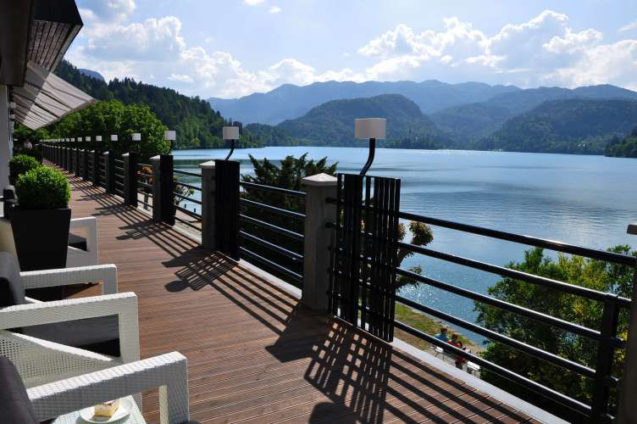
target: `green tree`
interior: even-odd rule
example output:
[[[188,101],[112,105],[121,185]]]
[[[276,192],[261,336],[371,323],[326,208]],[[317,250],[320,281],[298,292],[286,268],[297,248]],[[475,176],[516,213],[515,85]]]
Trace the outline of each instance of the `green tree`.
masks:
[[[139,152],[141,160],[145,161],[150,157],[157,154],[168,153],[170,146],[164,138],[164,132],[166,128],[162,123],[150,110],[148,106],[139,104],[126,106],[118,100],[98,102],[85,109],[69,115],[53,126],[50,131],[53,138],[63,138],[81,136],[91,136],[94,141],[96,136],[100,135],[104,138],[100,147],[106,150],[113,150],[119,154],[129,151]],[[142,133],[141,141],[137,142],[131,141],[131,134],[137,132]],[[111,133],[119,136],[118,141],[114,142],[109,141]]]
[[[632,297],[633,275],[634,269],[628,266],[587,259],[581,257],[561,255],[555,260],[545,256],[542,249],[536,248],[525,252],[524,262],[510,263],[507,267],[525,272],[604,292],[608,292],[627,297]],[[567,332],[497,308],[476,302],[475,308],[478,312],[478,322],[487,328],[509,336],[515,339],[592,368],[596,367],[597,342]],[[489,289],[489,294],[496,298],[594,329],[600,330],[603,306],[600,302],[565,293],[557,290],[505,277]],[[482,354],[484,358],[549,387],[585,402],[591,402],[592,386],[591,380],[532,357],[522,352],[495,342],[489,342],[486,349]],[[553,404],[538,396],[529,393],[512,383],[487,370],[483,370],[482,378],[512,393],[542,405],[558,415],[565,416],[564,408]],[[628,326],[628,314],[621,314],[618,329],[619,336],[626,338]],[[614,376],[621,376],[623,355],[619,350],[613,364]],[[629,254],[631,249],[627,246],[616,246],[608,251]]]

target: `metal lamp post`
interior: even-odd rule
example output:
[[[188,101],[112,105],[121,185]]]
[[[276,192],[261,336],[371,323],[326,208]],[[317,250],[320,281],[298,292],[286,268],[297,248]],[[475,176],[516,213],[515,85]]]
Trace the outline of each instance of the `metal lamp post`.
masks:
[[[369,152],[367,161],[360,173],[361,177],[366,174],[374,160],[375,155],[376,139],[386,139],[386,118],[361,118],[359,119],[355,119],[355,138],[360,139],[369,139]]]
[[[240,135],[239,134],[239,127],[235,126],[224,126],[222,131],[224,140],[230,140],[231,144],[230,152],[224,160],[229,160],[234,150],[235,146],[235,140],[239,140]]]

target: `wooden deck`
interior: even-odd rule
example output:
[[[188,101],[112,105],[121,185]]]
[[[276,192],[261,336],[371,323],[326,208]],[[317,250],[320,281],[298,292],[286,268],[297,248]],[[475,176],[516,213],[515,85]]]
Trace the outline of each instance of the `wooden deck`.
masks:
[[[118,266],[120,291],[134,291],[139,297],[142,358],[175,350],[188,357],[191,417],[202,423],[356,423],[428,422],[445,423],[507,423],[530,422],[526,416],[388,345],[300,307],[298,300],[274,284],[252,273],[220,255],[200,249],[194,242],[168,226],[154,224],[144,212],[121,205],[121,199],[105,194],[102,189],[69,176],[73,185],[72,204],[74,217],[97,215],[101,263],[114,263]],[[149,393],[144,395],[144,413],[149,422],[158,422],[157,393]]]

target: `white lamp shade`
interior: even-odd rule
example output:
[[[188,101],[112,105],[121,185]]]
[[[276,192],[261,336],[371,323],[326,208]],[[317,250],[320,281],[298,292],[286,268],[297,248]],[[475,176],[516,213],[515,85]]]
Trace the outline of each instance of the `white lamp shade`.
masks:
[[[176,139],[176,131],[174,130],[167,130],[166,132],[165,130],[164,136],[165,140],[171,141],[175,141]]]
[[[223,129],[223,139],[226,140],[238,140],[239,138],[239,127],[233,126],[224,126]]]
[[[355,138],[360,139],[386,139],[386,118],[362,118],[360,119],[355,119]]]
[[[111,134],[110,139],[112,141],[118,141],[118,135],[114,135],[116,134],[112,135]]]
[[[102,140],[102,136],[99,135],[95,137],[95,139],[97,142],[101,142]]]
[[[91,141],[91,137],[90,136],[86,136],[85,139],[85,141]]]
[[[16,107],[16,103],[12,101],[9,104],[10,109],[15,109]]]
[[[132,140],[135,141],[140,141],[141,139],[141,134],[139,133],[133,133],[132,136]]]

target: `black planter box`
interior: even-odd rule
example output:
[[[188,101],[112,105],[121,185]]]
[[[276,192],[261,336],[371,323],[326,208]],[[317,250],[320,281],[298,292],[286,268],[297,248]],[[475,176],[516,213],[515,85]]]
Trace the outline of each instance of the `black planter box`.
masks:
[[[11,211],[11,225],[21,270],[26,271],[56,268],[65,268],[66,264],[71,214],[71,209],[67,208],[56,209],[28,210],[17,207]]]

